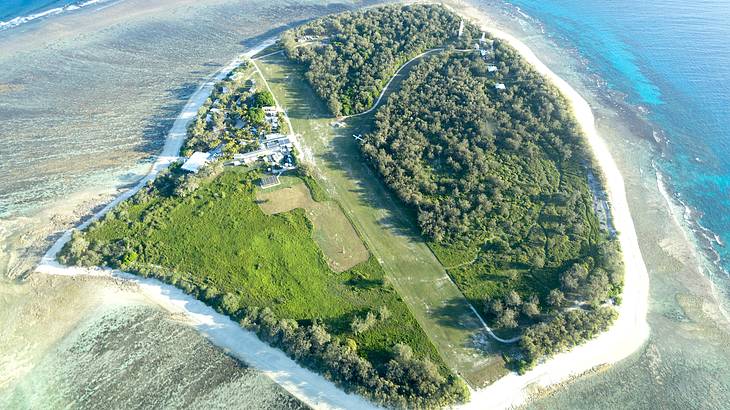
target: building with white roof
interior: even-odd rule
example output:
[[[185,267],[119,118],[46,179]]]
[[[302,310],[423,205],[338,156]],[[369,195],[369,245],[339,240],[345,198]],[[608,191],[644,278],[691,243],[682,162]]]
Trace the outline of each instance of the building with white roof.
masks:
[[[254,151],[240,154],[234,154],[234,160],[242,162],[244,164],[250,164],[256,162],[260,157],[264,157],[269,154],[269,150],[258,150]]]
[[[499,84],[495,84],[495,89],[500,90],[506,90],[506,85],[502,83],[497,83]]]
[[[181,168],[182,169],[189,172],[196,173],[208,162],[210,155],[209,153],[199,152],[195,152],[192,156],[185,161]]]

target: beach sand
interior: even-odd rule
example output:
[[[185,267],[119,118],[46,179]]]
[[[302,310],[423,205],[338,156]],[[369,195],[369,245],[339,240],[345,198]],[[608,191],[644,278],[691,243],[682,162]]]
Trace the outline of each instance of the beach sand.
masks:
[[[537,392],[580,375],[595,368],[620,361],[639,349],[649,337],[649,328],[646,318],[648,306],[649,276],[642,256],[627,199],[623,178],[605,142],[597,132],[593,113],[587,101],[565,81],[552,72],[525,44],[510,34],[490,26],[489,17],[468,4],[458,1],[449,1],[449,5],[454,11],[471,20],[493,36],[507,42],[521,54],[523,58],[557,87],[569,102],[593,155],[603,174],[614,221],[623,255],[625,270],[624,288],[622,296],[622,304],[618,307],[619,317],[609,330],[589,341],[568,351],[555,356],[523,375],[512,373],[485,388],[472,392],[472,401],[462,408],[509,408],[523,403],[530,398],[531,392]]]
[[[472,400],[463,408],[506,408],[525,402],[533,392],[564,381],[602,365],[614,363],[626,357],[638,349],[648,337],[649,329],[646,320],[648,289],[648,275],[639,247],[625,192],[623,179],[605,143],[596,132],[593,114],[588,104],[570,85],[553,73],[521,42],[509,34],[489,27],[488,18],[475,9],[461,2],[450,2],[457,12],[477,22],[494,36],[507,42],[520,52],[527,61],[556,85],[570,102],[589,145],[604,175],[626,268],[623,302],[619,309],[619,317],[611,329],[592,340],[567,352],[556,356],[523,375],[510,374],[488,387],[472,392]],[[297,365],[282,352],[263,343],[254,335],[200,302],[173,287],[151,279],[143,279],[123,272],[60,266],[55,260],[56,254],[70,238],[70,230],[49,249],[38,268],[42,273],[64,275],[111,275],[135,282],[146,297],[168,310],[185,316],[190,324],[207,336],[212,342],[234,356],[258,368],[296,397],[311,406],[318,408],[368,408],[373,406],[360,397],[342,392],[321,376]],[[102,216],[120,202],[131,196],[161,170],[177,159],[176,155],[184,139],[186,127],[210,92],[214,83],[239,63],[236,59],[195,92],[170,131],[163,150],[150,172],[137,186],[121,195],[80,226],[82,228]],[[266,46],[268,42],[245,54],[251,56]]]
[[[300,366],[280,350],[270,346],[232,320],[177,288],[154,279],[143,278],[126,272],[99,268],[69,267],[59,264],[56,260],[57,254],[70,239],[74,230],[70,229],[63,234],[44,255],[35,271],[43,274],[65,276],[95,276],[115,278],[137,286],[141,294],[152,303],[177,316],[199,331],[215,345],[260,371],[301,401],[316,409],[367,409],[376,407],[360,396],[346,393],[322,376]],[[118,196],[76,228],[83,229],[103,216],[121,202],[131,197],[162,171],[178,159],[177,155],[185,138],[188,124],[195,118],[199,109],[209,96],[215,83],[222,79],[246,58],[250,58],[277,40],[272,38],[251,49],[240,58],[235,59],[197,89],[175,121],[165,141],[164,148],[146,176],[132,188]]]

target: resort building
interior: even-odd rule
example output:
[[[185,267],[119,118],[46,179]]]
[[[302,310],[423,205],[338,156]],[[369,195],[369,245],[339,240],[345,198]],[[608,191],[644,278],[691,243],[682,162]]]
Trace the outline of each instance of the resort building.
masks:
[[[206,165],[210,157],[210,153],[198,152],[193,153],[193,155],[185,161],[181,168],[182,169],[189,172],[196,173],[205,165]]]
[[[498,90],[506,90],[506,85],[502,83],[497,83],[499,84],[495,84],[495,89]]]
[[[268,106],[262,108],[264,112],[266,122],[271,125],[272,130],[277,130],[279,127],[279,119],[278,115],[279,111],[276,106]]]
[[[262,159],[269,165],[275,168],[286,170],[295,168],[292,154],[293,144],[289,136],[282,134],[275,133],[266,135],[259,143],[261,147],[257,150],[240,154],[235,154],[233,158],[235,162],[242,163],[248,165]]]
[[[255,162],[260,158],[266,155],[265,150],[257,150],[255,151],[249,152],[241,154],[235,154],[233,158],[237,162],[242,163],[247,165],[251,164]]]
[[[494,73],[498,71],[498,67],[494,65],[490,65],[487,67],[487,71],[490,73]]]

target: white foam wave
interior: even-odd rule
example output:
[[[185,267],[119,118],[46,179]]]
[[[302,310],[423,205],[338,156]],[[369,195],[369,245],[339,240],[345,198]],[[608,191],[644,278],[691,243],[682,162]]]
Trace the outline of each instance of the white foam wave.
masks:
[[[714,245],[725,247],[724,243],[716,233],[703,225],[700,221],[701,215],[680,198],[679,194],[671,195],[663,174],[658,169],[656,164],[652,163],[656,174],[657,184],[659,190],[666,203],[671,214],[678,226],[686,228],[683,232],[686,240],[696,245],[692,249],[700,249],[704,250],[705,261],[710,262],[714,267],[716,271],[724,274],[729,275],[722,264],[722,257]],[[711,269],[706,269],[705,265],[699,264],[700,271],[705,272],[712,273]],[[676,208],[681,209],[682,221],[678,220]],[[694,237],[687,235],[687,231],[693,233]]]
[[[10,29],[35,20],[81,9],[85,7],[107,2],[112,0],[89,0],[60,7],[58,7],[35,13],[24,16],[19,16],[6,21],[0,21],[0,31]]]

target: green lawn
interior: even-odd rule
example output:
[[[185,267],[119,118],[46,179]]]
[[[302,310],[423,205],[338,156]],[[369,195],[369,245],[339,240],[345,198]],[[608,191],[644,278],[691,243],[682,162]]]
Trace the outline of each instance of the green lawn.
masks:
[[[236,296],[241,307],[270,307],[278,317],[294,319],[306,323],[320,318],[334,335],[355,339],[360,353],[377,366],[390,357],[389,350],[398,342],[409,344],[419,357],[428,357],[442,367],[443,362],[433,346],[394,289],[384,281],[384,272],[374,257],[345,272],[336,273],[329,269],[321,251],[312,238],[312,225],[301,209],[274,215],[265,215],[255,201],[255,181],[245,169],[229,168],[184,199],[174,196],[153,196],[151,200],[135,205],[133,200],[121,204],[115,214],[91,229],[86,236],[88,240],[106,244],[126,239],[139,254],[138,265],[161,266],[174,272],[173,283],[186,282]],[[356,316],[363,317],[369,310],[374,312],[385,305],[392,315],[358,336],[351,333],[350,324]]]
[[[410,215],[399,205],[364,161],[357,144],[351,135],[365,132],[372,122],[367,116],[349,119],[345,128],[334,128],[330,125],[335,120],[318,97],[308,85],[300,70],[279,54],[257,62],[278,100],[290,117],[295,132],[301,134],[300,141],[311,154],[308,159],[314,160],[318,181],[332,198],[340,203],[369,248],[381,263],[388,279],[397,290],[448,365],[462,376],[473,386],[481,386],[497,379],[507,373],[497,346],[486,341],[481,324],[470,309],[464,296],[449,279],[444,269],[422,238]],[[473,341],[480,336],[483,342],[477,346]],[[399,79],[395,79],[391,87],[397,88]]]

